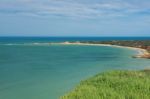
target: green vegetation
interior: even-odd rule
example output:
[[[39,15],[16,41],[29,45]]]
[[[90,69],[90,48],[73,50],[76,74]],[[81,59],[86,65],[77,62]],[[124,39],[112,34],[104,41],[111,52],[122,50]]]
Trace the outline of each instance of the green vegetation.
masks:
[[[60,98],[63,99],[150,99],[150,70],[144,70],[142,71],[113,71],[99,74],[91,78],[81,82],[75,89],[68,94]]]

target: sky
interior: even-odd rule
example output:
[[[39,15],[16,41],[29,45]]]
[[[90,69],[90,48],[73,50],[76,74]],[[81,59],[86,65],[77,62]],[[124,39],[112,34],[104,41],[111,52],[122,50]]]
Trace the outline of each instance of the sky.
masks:
[[[0,0],[0,36],[150,36],[150,0]]]

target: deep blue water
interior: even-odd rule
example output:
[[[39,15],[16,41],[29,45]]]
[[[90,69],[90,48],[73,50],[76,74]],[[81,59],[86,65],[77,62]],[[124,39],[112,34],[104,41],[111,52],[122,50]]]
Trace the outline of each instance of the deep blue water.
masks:
[[[8,43],[17,43],[32,42],[50,42],[48,41],[55,42],[70,41],[94,41],[92,40],[96,41],[100,41],[111,40],[150,40],[150,37],[0,37],[0,44],[1,42],[5,43],[3,42]]]
[[[92,46],[70,45],[63,45],[59,44],[49,45],[44,43],[53,42],[71,41],[100,40],[130,40],[142,40],[150,39],[145,37],[143,38],[120,38],[118,37],[112,38],[90,37],[92,38],[86,37],[70,37],[72,38],[67,37],[63,38],[63,37],[34,37],[6,37],[4,38],[0,37],[0,99],[58,99],[58,98],[71,90],[82,80],[92,76],[100,72],[117,69],[131,69],[135,70],[139,69],[148,68],[150,63],[149,59],[135,59],[130,56],[137,54],[137,51],[123,48],[119,48],[102,46]],[[34,44],[39,43],[41,44]]]

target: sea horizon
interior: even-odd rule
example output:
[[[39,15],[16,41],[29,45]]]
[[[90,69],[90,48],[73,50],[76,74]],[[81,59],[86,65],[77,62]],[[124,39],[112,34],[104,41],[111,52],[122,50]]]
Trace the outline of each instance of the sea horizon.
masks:
[[[30,41],[39,41],[39,39],[42,41],[46,42],[47,41],[55,41],[53,42],[57,41],[61,42],[62,41],[106,41],[111,40],[109,41],[114,40],[149,40],[150,38],[150,37],[85,37],[87,36],[81,37],[74,37],[76,36],[72,37],[71,36],[69,37],[65,36],[67,37],[55,36],[57,37],[50,37],[36,36],[31,37],[33,36],[25,36],[27,37],[23,36],[0,36],[0,42],[7,41],[9,40],[11,42],[12,40],[12,42],[16,40],[25,41],[23,40]]]

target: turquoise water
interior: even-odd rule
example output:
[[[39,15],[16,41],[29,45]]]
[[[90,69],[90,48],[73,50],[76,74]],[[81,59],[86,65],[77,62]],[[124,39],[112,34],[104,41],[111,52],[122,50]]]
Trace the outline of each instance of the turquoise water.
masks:
[[[111,47],[99,46],[91,46],[69,45],[60,45],[58,44],[54,45],[42,44],[38,45],[29,43],[23,44],[7,44],[1,44],[0,47],[0,99],[57,99],[61,96],[73,89],[80,81],[92,76],[97,73],[115,69],[141,69],[149,67],[150,61],[147,59],[136,59],[130,57],[138,52],[137,51],[128,49]]]

